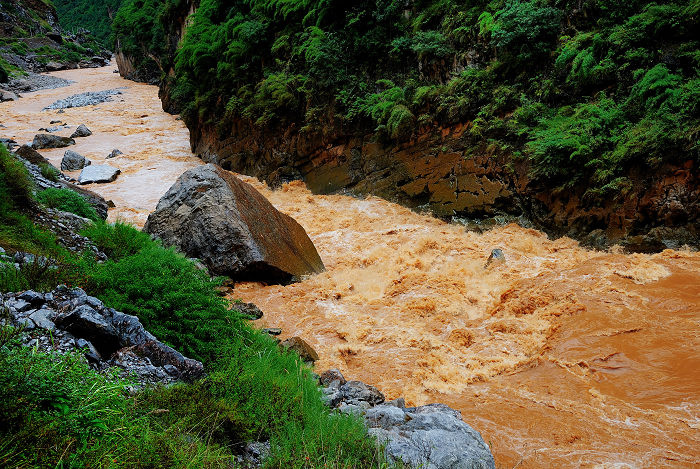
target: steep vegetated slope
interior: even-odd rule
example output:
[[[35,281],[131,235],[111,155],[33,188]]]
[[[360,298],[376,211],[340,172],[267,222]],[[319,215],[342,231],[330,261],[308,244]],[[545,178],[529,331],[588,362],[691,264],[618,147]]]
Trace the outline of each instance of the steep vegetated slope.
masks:
[[[62,26],[69,31],[78,31],[82,29],[86,29],[90,31],[101,44],[106,47],[111,47],[110,37],[112,32],[111,27],[111,23],[114,16],[122,3],[122,0],[52,0],[55,6]]]
[[[0,82],[6,81],[10,78],[23,75],[27,72],[42,72],[70,68],[100,66],[105,63],[110,54],[105,54],[104,47],[89,34],[82,32],[75,34],[65,32],[60,24],[56,10],[51,2],[40,0],[0,0]]]
[[[196,1],[127,0],[115,21],[115,32],[130,45],[123,49],[147,69],[148,57],[159,65],[165,109],[180,110],[191,132],[192,147],[201,155],[228,168],[264,177],[271,182],[303,177],[316,192],[345,188],[378,194],[412,206],[425,205],[440,216],[525,215],[556,234],[569,234],[603,246],[607,239],[622,239],[633,249],[654,250],[684,242],[697,243],[700,104],[699,2],[668,1],[550,0],[514,1],[400,0],[345,2],[330,0],[288,1],[284,0]],[[172,45],[182,37],[185,24],[187,31],[176,54]]]

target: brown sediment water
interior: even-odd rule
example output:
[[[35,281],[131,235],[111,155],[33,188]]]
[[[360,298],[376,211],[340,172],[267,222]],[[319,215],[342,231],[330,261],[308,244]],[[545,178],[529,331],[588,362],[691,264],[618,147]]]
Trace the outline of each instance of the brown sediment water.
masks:
[[[509,224],[479,235],[374,197],[361,199],[340,195],[313,195],[298,181],[273,192],[254,178],[245,177],[279,209],[295,218],[308,231],[328,270],[288,286],[242,283],[235,286],[233,297],[254,302],[266,313],[257,325],[283,328],[283,337],[300,335],[319,351],[317,369],[338,368],[348,377],[376,385],[390,398],[405,396],[412,405],[440,401],[462,411],[464,420],[480,431],[492,448],[498,468],[598,467],[603,468],[700,467],[700,253],[684,250],[647,255],[591,251],[566,238],[551,240],[540,232]],[[69,135],[80,122],[95,132],[73,148],[99,164],[112,148],[120,148],[126,155],[106,161],[123,169],[117,182],[89,187],[117,203],[110,215],[141,225],[162,194],[183,171],[200,163],[189,153],[187,129],[177,120],[161,111],[156,88],[122,80],[108,68],[55,73],[77,82],[72,87],[29,93],[18,102],[0,104],[1,133],[24,143],[52,119],[63,119],[74,127],[60,135]],[[55,100],[75,93],[126,86],[113,102],[85,108],[69,109],[63,114],[40,110]],[[484,267],[493,248],[502,248],[507,262]],[[57,164],[64,149],[42,152]]]
[[[7,128],[0,128],[0,135],[13,139],[20,144],[31,143],[35,134],[42,133],[37,129],[57,126],[50,121],[59,120],[71,127],[53,134],[69,137],[79,124],[85,124],[92,132],[92,136],[75,139],[76,144],[66,148],[40,150],[57,168],[65,151],[69,149],[78,152],[96,164],[105,164],[119,168],[121,172],[116,181],[108,184],[92,184],[83,186],[114,202],[115,208],[109,210],[109,220],[120,219],[140,227],[144,224],[148,215],[155,207],[159,199],[183,172],[201,163],[190,151],[188,130],[185,125],[174,116],[163,112],[157,93],[157,87],[125,80],[115,73],[116,64],[108,67],[70,70],[51,73],[51,75],[73,81],[70,86],[21,94],[22,98],[15,102],[0,103],[0,122]],[[92,91],[103,91],[117,88],[122,94],[112,96],[112,101],[96,105],[65,109],[62,114],[55,110],[42,110],[54,102],[72,95]],[[114,148],[124,153],[116,158],[105,159]],[[67,173],[76,178],[80,171]]]
[[[464,420],[479,430],[492,448],[498,467],[695,467],[700,463],[700,253],[685,250],[649,255],[588,251],[570,239],[549,240],[543,233],[509,224],[479,235],[377,198],[358,199],[342,195],[314,196],[299,181],[275,192],[249,179],[274,205],[304,226],[320,253],[328,271],[288,286],[268,286],[258,283],[237,284],[233,297],[256,303],[266,313],[260,324],[284,329],[283,337],[299,335],[319,351],[318,369],[339,368],[346,376],[376,385],[391,398],[403,396],[414,405],[441,401],[462,411]],[[493,248],[502,248],[507,262],[484,267]]]

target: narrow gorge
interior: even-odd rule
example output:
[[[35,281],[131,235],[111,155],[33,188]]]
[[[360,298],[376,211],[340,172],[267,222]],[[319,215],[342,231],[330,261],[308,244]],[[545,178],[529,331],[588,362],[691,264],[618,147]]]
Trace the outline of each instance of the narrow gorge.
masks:
[[[667,250],[654,255],[588,250],[569,238],[550,239],[542,232],[507,223],[480,234],[373,196],[315,195],[299,180],[273,190],[252,177],[240,176],[259,190],[275,207],[294,218],[305,228],[328,270],[287,286],[238,282],[228,296],[257,304],[266,313],[256,326],[282,328],[282,337],[301,336],[320,353],[316,369],[338,368],[347,376],[377,386],[390,398],[405,397],[412,406],[440,401],[462,411],[464,420],[480,431],[492,448],[498,467],[690,467],[697,462],[700,367],[696,329],[700,300],[700,255],[692,249]],[[86,186],[114,203],[108,218],[142,226],[159,199],[181,173],[203,162],[189,152],[187,130],[181,121],[161,110],[156,87],[123,80],[110,67],[52,73],[71,82],[70,86],[25,94],[19,101],[1,104],[3,133],[19,142],[29,141],[48,120],[58,118],[72,126],[64,131],[69,136],[78,122],[86,124],[94,134],[79,141],[74,148],[98,164],[116,147],[124,154],[106,161],[123,171],[114,183]],[[82,92],[120,89],[110,102],[56,112],[42,110],[58,99]],[[506,261],[485,266],[492,249],[502,249]],[[42,152],[58,167],[63,149]]]

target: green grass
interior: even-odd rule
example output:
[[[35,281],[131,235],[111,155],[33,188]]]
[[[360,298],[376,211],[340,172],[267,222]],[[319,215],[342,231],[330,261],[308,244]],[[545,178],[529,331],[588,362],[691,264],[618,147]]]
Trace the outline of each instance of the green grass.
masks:
[[[82,217],[95,221],[100,220],[100,218],[93,207],[81,196],[77,193],[69,189],[48,188],[36,194],[37,201],[50,208],[73,213]]]

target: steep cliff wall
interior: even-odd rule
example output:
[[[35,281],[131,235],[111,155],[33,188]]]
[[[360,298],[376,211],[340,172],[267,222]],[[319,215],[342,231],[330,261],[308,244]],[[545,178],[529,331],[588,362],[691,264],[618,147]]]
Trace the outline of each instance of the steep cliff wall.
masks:
[[[642,172],[632,175],[632,186],[627,197],[600,204],[587,201],[583,189],[553,192],[548,187],[539,187],[530,179],[528,163],[482,143],[476,146],[465,133],[470,124],[429,130],[402,144],[384,143],[376,135],[315,137],[290,129],[282,131],[262,129],[248,122],[238,121],[230,129],[218,130],[212,125],[189,126],[192,150],[205,161],[219,164],[227,169],[259,177],[274,186],[290,180],[301,179],[316,193],[329,193],[346,190],[359,195],[368,194],[375,195],[418,209],[428,209],[437,216],[445,218],[490,219],[523,217],[554,236],[571,236],[591,246],[603,248],[612,243],[621,243],[632,250],[650,252],[685,244],[698,245],[700,233],[697,220],[700,213],[700,170],[692,159],[678,165],[667,165],[656,173]]]

